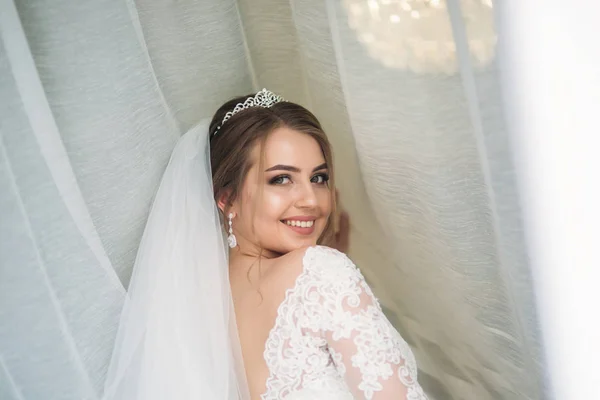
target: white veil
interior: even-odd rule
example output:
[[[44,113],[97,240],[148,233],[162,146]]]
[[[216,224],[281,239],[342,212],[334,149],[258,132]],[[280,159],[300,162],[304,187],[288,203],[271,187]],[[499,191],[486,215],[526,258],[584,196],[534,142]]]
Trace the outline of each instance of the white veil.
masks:
[[[183,135],[174,150],[155,199],[138,252],[105,385],[104,400],[234,400],[249,398],[235,321],[229,283],[227,254],[218,212],[213,197],[207,120]]]

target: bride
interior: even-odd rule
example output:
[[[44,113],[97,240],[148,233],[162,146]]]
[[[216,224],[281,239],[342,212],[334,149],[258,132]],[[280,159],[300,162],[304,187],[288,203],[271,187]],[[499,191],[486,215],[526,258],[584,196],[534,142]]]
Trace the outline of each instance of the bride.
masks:
[[[416,363],[412,351],[387,319],[358,269],[342,252],[321,245],[332,239],[336,200],[331,147],[317,119],[307,110],[264,89],[258,93],[233,100],[221,106],[209,124],[201,124],[184,135],[175,148],[156,197],[137,256],[105,386],[104,400],[139,400],[312,399],[427,399],[418,383]]]

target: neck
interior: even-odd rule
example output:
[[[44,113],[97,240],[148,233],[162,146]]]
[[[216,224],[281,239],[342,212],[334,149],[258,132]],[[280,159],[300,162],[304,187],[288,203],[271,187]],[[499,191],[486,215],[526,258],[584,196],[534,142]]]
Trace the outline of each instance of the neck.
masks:
[[[265,260],[277,258],[283,255],[274,251],[261,247],[259,244],[241,234],[237,234],[237,246],[229,251],[230,261],[239,257],[244,258],[255,260]]]
[[[251,252],[239,247],[229,250],[229,275],[245,275],[249,281],[256,285],[260,285],[262,281],[262,278],[267,271],[270,265],[270,260],[275,259],[282,255],[268,250],[253,249]]]
[[[230,260],[238,259],[259,260],[265,260],[277,258],[283,255],[282,254],[266,249],[254,246],[250,247],[241,245],[243,246],[238,246],[232,249],[230,249],[229,254]]]

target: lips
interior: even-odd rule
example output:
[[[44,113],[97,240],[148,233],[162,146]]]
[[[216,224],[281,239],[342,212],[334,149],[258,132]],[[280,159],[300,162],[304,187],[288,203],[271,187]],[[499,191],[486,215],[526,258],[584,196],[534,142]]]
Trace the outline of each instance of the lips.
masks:
[[[300,216],[298,217],[293,217],[280,221],[285,225],[293,231],[302,235],[309,235],[313,233],[315,228],[314,223],[315,225],[315,217]]]

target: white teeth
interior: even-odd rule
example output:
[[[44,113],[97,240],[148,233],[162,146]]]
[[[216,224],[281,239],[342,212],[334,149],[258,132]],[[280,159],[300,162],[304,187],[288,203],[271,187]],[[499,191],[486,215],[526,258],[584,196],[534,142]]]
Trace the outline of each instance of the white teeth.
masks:
[[[309,228],[313,226],[314,225],[314,221],[299,221],[291,220],[287,220],[285,221],[287,225],[296,227]]]

